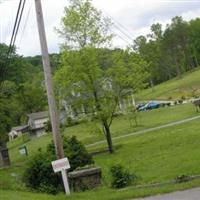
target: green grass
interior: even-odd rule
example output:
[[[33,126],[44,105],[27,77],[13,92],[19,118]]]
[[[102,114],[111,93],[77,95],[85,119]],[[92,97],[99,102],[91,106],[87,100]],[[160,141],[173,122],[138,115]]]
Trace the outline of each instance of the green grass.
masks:
[[[140,100],[158,99],[162,99],[166,100],[171,98],[174,99],[179,99],[183,97],[187,98],[191,98],[194,95],[194,90],[198,90],[195,93],[195,94],[199,96],[200,94],[200,78],[199,80],[200,74],[200,70],[198,67],[196,70],[192,72],[188,72],[184,74],[181,78],[176,78],[169,81],[163,83],[154,87],[153,90],[150,88],[142,91],[137,95],[137,99]]]
[[[125,117],[121,116],[114,119],[111,128],[112,135],[113,137],[130,133],[148,128],[157,126],[175,121],[183,119],[197,115],[194,106],[191,104],[184,104],[186,105],[181,105],[162,108],[150,111],[144,112],[140,112],[138,118],[139,126],[135,127],[130,126],[130,121]],[[74,135],[85,144],[89,144],[104,139],[104,135],[99,133],[95,134],[93,128],[92,131],[88,124],[79,124],[79,125],[67,128],[63,133],[67,136]],[[52,139],[51,133],[46,135],[39,138],[36,138],[26,143],[25,143],[28,149],[29,154],[32,155],[40,148],[45,148],[47,144],[49,144]],[[23,144],[22,138],[18,138],[13,141],[8,143],[8,146],[12,163],[14,164],[22,162],[27,158],[19,154],[19,147],[21,145]],[[98,125],[100,130],[101,126]]]
[[[197,120],[184,124],[159,130],[149,133],[132,137],[122,139],[119,141],[114,142],[121,146],[116,150],[114,154],[110,155],[106,153],[100,156],[95,157],[95,161],[97,165],[102,167],[104,175],[105,184],[109,184],[110,180],[109,171],[110,167],[115,164],[121,164],[127,167],[134,173],[139,176],[138,184],[155,183],[173,179],[178,176],[184,174],[189,175],[193,175],[200,174],[200,167],[199,169],[200,161],[200,147],[200,133],[199,135],[200,124],[198,118]]]
[[[103,173],[102,186],[95,190],[82,193],[75,193],[68,199],[116,199],[124,199],[161,193],[198,186],[200,186],[200,180],[195,180],[188,183],[153,188],[137,189],[130,187],[120,190],[115,190],[109,189],[111,179],[109,171],[110,167],[115,164],[121,164],[137,175],[138,179],[136,184],[140,185],[167,181],[173,179],[182,174],[189,175],[193,175],[200,174],[200,133],[199,135],[200,126],[199,119],[183,124],[151,132],[114,141],[115,151],[112,155],[105,153],[100,154],[94,157],[96,165],[101,167]],[[116,136],[125,134],[146,128],[155,126],[179,120],[197,115],[191,104],[169,107],[140,113],[140,127],[130,127],[128,120],[124,117],[116,118],[113,123],[112,130],[113,135]],[[4,170],[0,170],[0,188],[5,190],[0,191],[0,195],[4,200],[11,199],[21,200],[26,199],[34,200],[47,199],[52,200],[56,197],[46,195],[34,194],[27,192],[21,192],[27,190],[21,183],[21,176],[25,166],[24,159],[26,158],[18,154],[18,147],[12,143],[9,143],[11,159],[13,163],[12,167]],[[85,143],[102,139],[98,136],[92,135],[94,139],[89,138],[88,130],[83,124],[66,129],[66,134],[74,134]],[[39,147],[43,147],[51,140],[50,135],[46,135],[27,143],[28,148],[31,154],[35,153]],[[106,144],[102,144],[95,147],[88,148],[90,152],[107,148]],[[65,198],[62,194],[55,198],[61,200]],[[22,190],[18,195],[14,190]],[[13,190],[12,193],[8,190]]]
[[[128,187],[124,189],[118,190],[111,189],[103,187],[94,190],[83,192],[77,193],[73,193],[69,196],[67,198],[64,194],[60,194],[55,196],[44,194],[40,194],[29,192],[16,191],[6,190],[0,190],[0,197],[4,200],[36,200],[63,200],[67,199],[72,200],[103,200],[101,199],[110,200],[117,200],[132,199],[134,198],[150,196],[163,193],[167,193],[179,190],[183,190],[188,189],[195,187],[200,186],[200,180],[198,179],[190,182],[177,184],[161,186],[157,187],[141,188]]]

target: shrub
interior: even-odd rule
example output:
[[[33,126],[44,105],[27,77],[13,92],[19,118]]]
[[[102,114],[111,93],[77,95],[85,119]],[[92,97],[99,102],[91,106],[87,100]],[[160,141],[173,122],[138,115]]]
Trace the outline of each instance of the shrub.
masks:
[[[78,124],[80,123],[78,121],[71,118],[72,117],[67,117],[66,122],[66,127],[70,127]]]
[[[29,162],[28,165],[27,169],[26,169],[24,174],[23,179],[27,187],[29,187],[33,189],[41,192],[45,192],[49,193],[54,194],[58,192],[59,191],[55,189],[60,185],[59,177],[57,176],[59,175],[54,173],[51,165],[51,161],[54,160],[55,160],[55,156],[53,156],[45,152],[40,151],[32,157]],[[46,190],[45,188],[46,186]]]
[[[52,132],[52,128],[51,121],[49,119],[45,124],[45,132]]]
[[[125,169],[120,165],[114,165],[116,166],[112,166],[110,170],[112,178],[111,186],[114,188],[122,188],[127,186],[131,184],[136,178],[136,176],[135,175],[130,173],[127,169]]]
[[[86,165],[93,164],[94,162],[92,158],[91,154],[88,153],[85,147],[81,142],[77,140],[75,136],[70,137],[72,138],[68,138],[64,137],[63,140],[63,145],[65,156],[68,157],[70,164],[70,171],[72,171],[79,167],[82,167]],[[55,155],[55,149],[53,143],[52,141],[52,143],[48,145],[47,150],[49,152],[51,152],[51,154]]]
[[[52,168],[51,161],[56,160],[54,147],[53,142],[52,143],[48,145],[47,150],[46,152],[40,151],[31,158],[28,164],[28,166],[24,174],[23,179],[27,187],[29,187],[40,192],[44,192],[54,194],[58,193],[61,189],[62,187],[59,175],[54,173]],[[68,157],[70,164],[71,168],[70,169],[71,171],[79,167],[81,167],[94,163],[92,156],[88,153],[83,144],[76,139],[76,137],[73,137],[69,138],[64,138],[63,144],[64,148],[65,155]]]

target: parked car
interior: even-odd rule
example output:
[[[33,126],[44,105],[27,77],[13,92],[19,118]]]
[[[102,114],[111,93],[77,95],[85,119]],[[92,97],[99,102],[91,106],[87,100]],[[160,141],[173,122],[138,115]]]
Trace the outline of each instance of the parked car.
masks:
[[[154,109],[158,108],[162,105],[160,103],[153,101],[151,102],[150,102],[139,108],[138,111],[142,111]]]
[[[136,110],[138,110],[142,107],[146,105],[146,103],[138,103],[140,104],[136,104]]]

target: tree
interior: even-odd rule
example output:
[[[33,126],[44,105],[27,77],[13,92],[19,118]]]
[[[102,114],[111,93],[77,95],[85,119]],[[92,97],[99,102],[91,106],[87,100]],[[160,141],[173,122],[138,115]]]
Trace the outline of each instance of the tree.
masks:
[[[65,99],[73,108],[76,115],[82,108],[86,108],[88,112],[92,113],[92,116],[96,118],[101,122],[108,146],[109,152],[113,152],[112,140],[110,128],[114,114],[119,103],[120,98],[127,95],[139,85],[144,79],[139,80],[139,77],[134,76],[142,71],[138,66],[142,63],[142,69],[144,69],[143,65],[147,63],[141,61],[141,63],[135,62],[135,60],[129,63],[125,61],[128,59],[131,61],[131,56],[128,52],[120,54],[119,51],[114,51],[116,52],[115,56],[108,58],[105,56],[109,51],[105,49],[99,49],[110,43],[112,36],[109,32],[111,24],[109,19],[102,17],[102,13],[93,7],[90,0],[70,0],[70,6],[65,9],[65,15],[62,19],[62,29],[58,32],[65,38],[65,42],[64,46],[67,47],[61,56],[61,67],[55,74],[55,79],[57,84],[58,94],[61,100]],[[138,83],[132,87],[135,82]],[[114,71],[119,72],[117,75]],[[116,55],[120,55],[118,59]]]
[[[109,33],[111,22],[109,18],[106,18],[102,16],[101,12],[94,8],[90,0],[70,0],[70,4],[69,7],[65,7],[64,16],[61,21],[62,26],[61,30],[58,30],[59,34],[65,39],[65,43],[63,46],[65,47],[74,49],[88,47],[101,47],[104,45],[106,46],[110,41],[113,35]]]
[[[18,91],[16,95],[17,100],[21,103],[24,115],[29,114],[27,113],[37,112],[45,110],[45,107],[47,107],[47,97],[46,99],[44,84],[42,80],[42,75],[41,73],[37,73],[37,77],[34,78],[34,80],[29,80],[22,84],[18,87]]]
[[[63,52],[62,56],[62,66],[55,74],[56,87],[61,100],[64,100],[76,109],[77,114],[82,111],[81,106],[86,107],[89,112],[97,119],[101,122],[108,146],[110,152],[113,152],[111,132],[110,129],[114,115],[121,99],[125,98],[131,95],[140,88],[145,86],[144,82],[146,81],[147,77],[146,69],[147,63],[142,60],[140,56],[127,51],[114,51],[110,59],[109,67],[102,67],[102,60],[100,63],[99,56],[100,50],[93,48],[84,48],[78,51]]]
[[[20,125],[25,117],[29,112],[35,111],[39,111],[46,106],[46,100],[44,97],[44,92],[42,86],[42,79],[38,80],[39,75],[39,71],[34,66],[21,56],[19,56],[15,51],[15,47],[11,55],[8,59],[7,54],[8,50],[8,46],[4,44],[0,44],[0,105],[0,122],[1,120],[0,129],[0,142],[4,142],[8,139],[6,133],[10,131],[11,127]]]

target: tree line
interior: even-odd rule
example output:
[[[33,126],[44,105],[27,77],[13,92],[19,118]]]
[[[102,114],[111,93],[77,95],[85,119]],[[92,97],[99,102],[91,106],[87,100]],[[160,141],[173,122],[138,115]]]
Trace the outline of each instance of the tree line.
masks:
[[[148,62],[149,66],[150,79],[149,82],[152,86],[153,85],[166,81],[174,77],[180,78],[182,74],[195,68],[199,66],[200,58],[200,18],[194,19],[188,22],[184,20],[181,16],[177,16],[171,19],[171,23],[167,25],[163,31],[162,25],[158,23],[152,25],[150,30],[152,31],[148,35],[144,36],[141,35],[134,40],[134,43],[131,47],[134,51],[141,55],[144,60]]]

